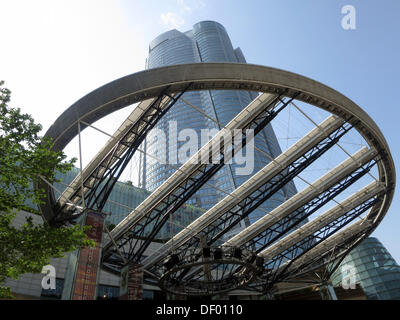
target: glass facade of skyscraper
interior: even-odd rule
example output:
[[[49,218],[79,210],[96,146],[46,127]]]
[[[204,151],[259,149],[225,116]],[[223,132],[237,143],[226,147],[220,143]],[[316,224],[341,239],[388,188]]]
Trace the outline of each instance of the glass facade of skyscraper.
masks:
[[[338,286],[343,284],[350,285],[351,281],[360,284],[368,299],[375,300],[400,300],[400,267],[381,243],[378,239],[370,237],[365,240],[348,254],[333,275],[331,279],[334,286]]]

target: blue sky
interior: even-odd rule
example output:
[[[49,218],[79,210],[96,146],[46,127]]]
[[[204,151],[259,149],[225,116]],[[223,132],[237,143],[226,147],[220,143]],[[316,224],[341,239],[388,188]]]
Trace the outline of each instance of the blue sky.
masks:
[[[395,159],[396,168],[400,167],[399,159],[400,147],[398,130],[400,114],[397,97],[400,71],[400,36],[400,1],[394,0],[375,1],[369,0],[262,0],[243,1],[235,0],[139,0],[122,0],[118,1],[102,0],[40,0],[34,1],[12,0],[0,0],[0,28],[2,32],[2,44],[0,50],[0,77],[13,92],[13,104],[32,114],[37,121],[42,122],[45,131],[61,112],[75,101],[92,90],[119,77],[142,70],[150,41],[159,34],[173,28],[183,31],[190,29],[194,23],[203,20],[216,20],[225,26],[235,47],[241,47],[249,63],[261,64],[295,72],[317,80],[343,93],[364,109],[375,121],[385,136]],[[386,217],[373,235],[379,238],[395,258],[400,263],[400,203],[397,189],[395,197]],[[341,10],[344,5],[353,5],[356,10],[356,30],[344,30],[341,25],[342,15]]]

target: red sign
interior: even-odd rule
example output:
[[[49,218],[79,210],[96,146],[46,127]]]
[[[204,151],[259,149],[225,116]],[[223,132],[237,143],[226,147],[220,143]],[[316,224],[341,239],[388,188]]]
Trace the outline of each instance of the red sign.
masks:
[[[97,276],[99,268],[100,250],[100,246],[102,237],[104,218],[102,215],[94,212],[87,212],[86,225],[92,228],[86,232],[88,237],[96,242],[96,247],[86,247],[80,250],[79,255],[77,269],[75,279],[74,292],[73,290],[72,300],[94,300],[96,287]]]

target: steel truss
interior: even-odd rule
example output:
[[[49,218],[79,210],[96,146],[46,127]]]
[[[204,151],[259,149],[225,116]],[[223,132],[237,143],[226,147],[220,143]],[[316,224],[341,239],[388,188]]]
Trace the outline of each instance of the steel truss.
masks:
[[[290,268],[300,257],[300,256],[293,259],[285,268],[286,275],[283,271],[278,273],[276,278],[268,281],[262,280],[262,292],[269,292],[275,283],[289,279],[294,279],[300,275],[305,274],[309,272],[325,266],[324,277],[322,281],[330,279],[331,275],[335,272],[347,254],[352,250],[366,237],[365,233],[369,229],[365,229],[355,234],[345,240],[336,244],[333,248],[326,249],[323,253],[291,269]],[[314,248],[324,240],[328,239],[330,237],[328,235],[312,247]],[[334,230],[330,235],[335,234]],[[311,251],[311,247],[307,252]]]
[[[382,200],[386,190],[382,190],[375,196],[370,198],[354,208],[349,210],[339,217],[328,223],[323,227],[311,235],[307,236],[279,254],[275,255],[272,259],[264,262],[264,272],[259,276],[258,287],[262,282],[262,285],[270,287],[276,283],[290,277],[291,273],[285,272],[290,268],[292,264],[323,241],[359,217],[369,209]],[[349,180],[353,183],[358,180],[361,176],[365,175],[373,165],[372,163],[367,165],[368,169],[364,168],[361,172],[355,174]],[[275,239],[267,244],[256,250],[250,246],[243,246],[239,249],[245,250],[249,250],[253,249],[254,252],[259,254],[265,247],[267,247],[278,239]],[[321,207],[321,201],[309,211],[313,213],[317,209]],[[339,190],[347,189],[348,185],[342,181],[341,188],[336,190],[335,193]],[[283,269],[279,268],[286,261],[290,261]],[[232,274],[237,273],[239,269],[231,270]],[[308,215],[302,216],[301,220],[307,219]],[[193,273],[189,279],[196,279]],[[202,275],[197,274],[197,278],[201,278]],[[287,231],[283,230],[282,233],[283,236]],[[221,273],[226,277],[225,272]],[[259,258],[263,259],[262,254]],[[323,201],[324,205],[327,202]]]
[[[274,178],[262,185],[246,198],[240,201],[237,205],[220,217],[216,219],[214,223],[201,232],[207,239],[207,246],[212,246],[219,240],[229,231],[237,225],[273,195],[290,181],[304,170],[340,140],[340,138],[344,135],[351,129],[350,125],[346,123],[339,128],[318,144],[302,155],[286,167],[281,170]],[[190,249],[195,248],[200,246],[201,235],[192,238],[174,252],[182,256]],[[249,246],[248,249],[254,249]]]
[[[332,235],[360,216],[373,206],[381,201],[385,191],[381,191],[376,197],[369,199],[357,207],[350,210],[340,217],[329,223],[312,235],[305,238],[286,250],[265,263],[265,269],[267,270],[262,276],[263,281],[267,284],[270,285],[283,280],[291,276],[291,273],[286,273],[286,272],[294,262],[304,254],[308,252]],[[285,267],[281,271],[278,267],[282,265],[284,261],[290,261]]]
[[[259,265],[256,254],[263,258],[263,252],[270,252],[263,263],[264,271],[250,288],[267,292],[276,281],[293,281],[335,260],[332,270],[339,265],[340,259],[372,232],[381,221],[389,208],[393,195],[396,180],[393,160],[384,137],[374,122],[361,108],[339,93],[315,81],[302,76],[281,70],[254,65],[219,63],[171,66],[141,72],[112,82],[85,96],[65,111],[45,134],[54,140],[53,150],[60,151],[81,132],[80,125],[84,127],[119,109],[137,102],[144,105],[136,114],[128,138],[119,140],[116,146],[108,145],[99,158],[67,188],[66,197],[61,196],[57,201],[50,187],[46,186],[47,198],[40,207],[41,213],[51,225],[59,226],[77,216],[68,206],[84,205],[86,199],[89,208],[101,210],[119,176],[148,132],[184,92],[198,90],[241,90],[259,92],[277,97],[276,101],[287,106],[285,99],[296,99],[322,109],[344,120],[360,133],[370,148],[371,156],[361,164],[357,163],[334,172],[333,178],[327,177],[321,178],[322,184],[316,184],[316,190],[311,190],[307,196],[300,192],[294,201],[289,201],[276,212],[260,219],[260,223],[249,227],[223,244],[221,249],[224,255],[230,244],[236,250],[251,250],[254,254],[247,263]],[[106,242],[103,251],[103,266],[118,273],[125,260],[140,263],[144,252],[161,228],[180,206],[186,202],[219,168],[224,159],[220,155],[218,164],[206,165],[196,170],[181,171],[170,181],[160,186],[160,190],[143,203],[144,212],[135,212],[115,228],[116,249],[112,249],[111,241]],[[249,197],[239,197],[238,204],[229,203],[234,209],[228,212],[223,211],[217,220],[207,220],[206,230],[209,234],[205,245],[214,245],[269,196],[302,171],[302,166],[318,152],[305,154],[302,149],[304,155],[279,172],[281,179],[269,177],[269,185],[252,193]],[[378,180],[385,189],[370,198],[340,214],[323,221],[305,236],[293,229],[323,205],[367,173],[375,163],[378,171]],[[246,128],[267,125],[273,118],[273,112],[279,112],[279,107],[275,103],[275,109],[257,115],[257,121]],[[202,279],[196,267],[184,270],[180,276],[182,281]],[[145,269],[146,281],[160,278],[158,273]],[[201,244],[194,238],[195,250],[194,261],[198,260]],[[237,269],[222,269],[227,280]],[[364,218],[347,227],[354,220],[361,217],[367,210],[371,210]],[[281,242],[287,245],[280,251],[273,247]],[[188,257],[188,250],[180,253]],[[41,181],[35,187],[42,187]],[[264,183],[266,178],[258,183]]]
[[[121,238],[116,240],[119,249],[127,260],[133,262],[139,262],[144,252],[155,238],[168,219],[173,214],[219,170],[224,166],[224,158],[226,147],[222,141],[220,145],[218,164],[213,163],[212,154],[209,154],[209,161],[212,164],[206,164],[199,167],[192,176],[188,177],[175,191],[171,193],[139,223],[135,225],[126,233]],[[278,95],[247,125],[242,130],[242,145],[236,145],[232,137],[232,156],[242,149],[246,144],[246,130],[253,129],[255,136],[266,126],[288,105],[292,102],[296,95],[290,98],[283,98],[287,91],[283,91]],[[107,261],[109,256],[116,253],[112,251],[105,255],[103,260],[106,265],[111,268],[111,261]],[[150,224],[152,227],[150,233],[146,233]],[[121,267],[122,260],[118,263],[117,268]]]
[[[374,158],[363,165],[355,169],[344,178],[337,183],[322,192],[319,192],[318,195],[306,204],[302,206],[275,224],[265,230],[249,241],[241,244],[239,249],[246,250],[251,250],[256,253],[260,253],[264,249],[269,246],[289,232],[296,226],[319,209],[370,171],[377,161]],[[192,272],[189,278],[191,279],[196,276],[201,278],[201,269],[197,269],[196,272]],[[285,257],[280,257],[280,259],[274,261],[272,268],[279,266]],[[298,258],[309,250],[301,252],[297,249]],[[180,250],[176,250],[175,254],[179,252],[181,257],[185,255]],[[270,270],[270,265],[266,265],[266,270]],[[157,268],[151,269],[154,273],[159,267],[158,265]],[[186,251],[189,248],[185,246]],[[376,203],[375,201],[370,207]]]
[[[102,211],[116,182],[149,132],[164,115],[171,109],[184,93],[191,87],[191,83],[185,90],[175,96],[168,94],[168,87],[154,100],[146,111],[127,131],[91,174],[86,177],[83,182],[85,202],[87,208],[91,210]],[[73,202],[77,204],[82,203],[82,195],[80,186],[72,195]],[[63,214],[66,209],[66,203],[58,209],[57,217]],[[68,211],[65,215],[71,217]],[[65,219],[59,222],[63,222],[67,219]]]
[[[287,233],[291,231],[298,225],[335,197],[370,171],[370,170],[375,164],[377,160],[371,160],[366,164],[358,168],[337,184],[321,193],[315,198],[286,217],[274,225],[258,235],[250,241],[240,247],[256,250],[256,252],[260,252],[269,246]]]
[[[126,132],[91,174],[86,177],[83,182],[83,186],[73,192],[71,199],[77,204],[83,203],[82,199],[81,188],[83,187],[86,207],[90,210],[102,211],[108,199],[115,184],[150,130],[152,130],[157,123],[175,104],[186,91],[191,87],[190,83],[185,90],[174,96],[167,93],[168,87],[154,100],[146,111]],[[69,218],[58,220],[62,223],[71,219],[71,215],[67,212],[63,214],[66,209],[66,203],[58,209],[58,216],[65,215]]]
[[[166,113],[166,112],[170,110],[184,92],[183,92],[174,98],[168,95],[168,97],[173,101],[165,108],[160,108],[161,101],[166,95],[163,93],[158,97],[149,109],[143,116],[125,135],[114,148],[113,155],[120,145],[128,146],[128,148],[122,157],[117,157],[118,161],[110,167],[107,166],[101,178],[96,181],[97,182],[91,189],[87,196],[88,206],[100,210],[102,210],[111,192],[113,187],[140,145],[144,140],[147,134]],[[129,144],[126,139],[133,135],[134,137],[133,142]],[[139,131],[142,126],[143,129]],[[145,125],[143,128],[143,122]]]
[[[254,252],[234,249],[223,251],[219,248],[210,248],[206,247],[199,250],[194,250],[187,255],[181,258],[174,255],[161,267],[163,274],[159,281],[159,285],[163,290],[177,294],[182,293],[198,296],[227,292],[251,282],[253,278],[259,272],[262,265],[254,264]],[[205,277],[188,282],[182,280],[190,270],[201,268],[205,273]],[[203,257],[200,261],[198,258],[199,254]],[[236,268],[237,272],[234,272]]]
[[[275,284],[282,282],[303,283],[317,284],[330,279],[331,275],[336,271],[340,264],[349,252],[352,250],[367,237],[366,233],[373,227],[369,227],[358,232],[347,238],[343,241],[337,243],[332,247],[326,249],[319,255],[291,269],[289,268],[302,257],[298,255],[288,262],[288,265],[284,273],[283,271],[279,272],[276,270],[266,270],[265,276],[261,275],[252,283],[247,285],[245,289],[256,291],[263,294],[268,294],[272,292]],[[314,273],[322,268],[324,275],[320,280],[313,279],[309,276],[309,272]],[[302,254],[309,252],[325,240],[329,239],[329,234],[313,245],[314,246]],[[347,223],[334,231],[330,232],[330,236],[347,225],[349,224]]]

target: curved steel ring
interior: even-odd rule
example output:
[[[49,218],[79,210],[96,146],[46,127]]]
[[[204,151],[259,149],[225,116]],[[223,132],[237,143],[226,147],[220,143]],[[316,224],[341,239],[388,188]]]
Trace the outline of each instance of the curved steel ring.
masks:
[[[324,109],[345,119],[352,119],[348,121],[356,128],[369,144],[378,151],[381,159],[378,163],[379,180],[387,186],[387,193],[383,200],[372,208],[368,216],[369,220],[373,222],[373,228],[369,229],[368,233],[372,232],[386,214],[393,197],[395,186],[395,169],[393,159],[386,141],[383,135],[373,120],[358,106],[348,98],[336,91],[316,81],[300,75],[274,68],[256,65],[232,63],[198,63],[192,64],[176,65],[143,71],[118,79],[103,86],[90,93],[76,102],[63,113],[48,130],[45,136],[51,137],[54,141],[53,150],[62,150],[78,133],[78,123],[82,121],[91,124],[117,110],[137,102],[156,97],[162,92],[171,93],[181,92],[191,83],[189,91],[200,90],[240,90],[275,93],[285,93],[289,98],[300,92],[296,99]],[[46,220],[52,221],[54,209],[56,202],[52,189],[47,186],[41,185],[47,192],[46,203],[39,207]],[[81,123],[81,129],[86,127]]]
[[[180,265],[170,270],[163,274],[158,283],[159,287],[164,291],[174,294],[180,294],[184,293],[193,296],[204,296],[211,293],[214,295],[228,292],[242,287],[250,283],[255,277],[257,273],[257,268],[252,264],[243,260],[232,258],[225,258],[218,260],[200,261]],[[222,264],[235,265],[242,268],[246,272],[242,272],[241,276],[236,279],[231,275],[225,279],[221,279],[210,281],[202,280],[185,283],[179,283],[177,287],[173,286],[174,281],[172,275],[180,271],[197,267],[203,267],[206,265],[211,265],[214,264]],[[179,289],[185,290],[183,292]],[[196,289],[196,283],[198,286]]]

